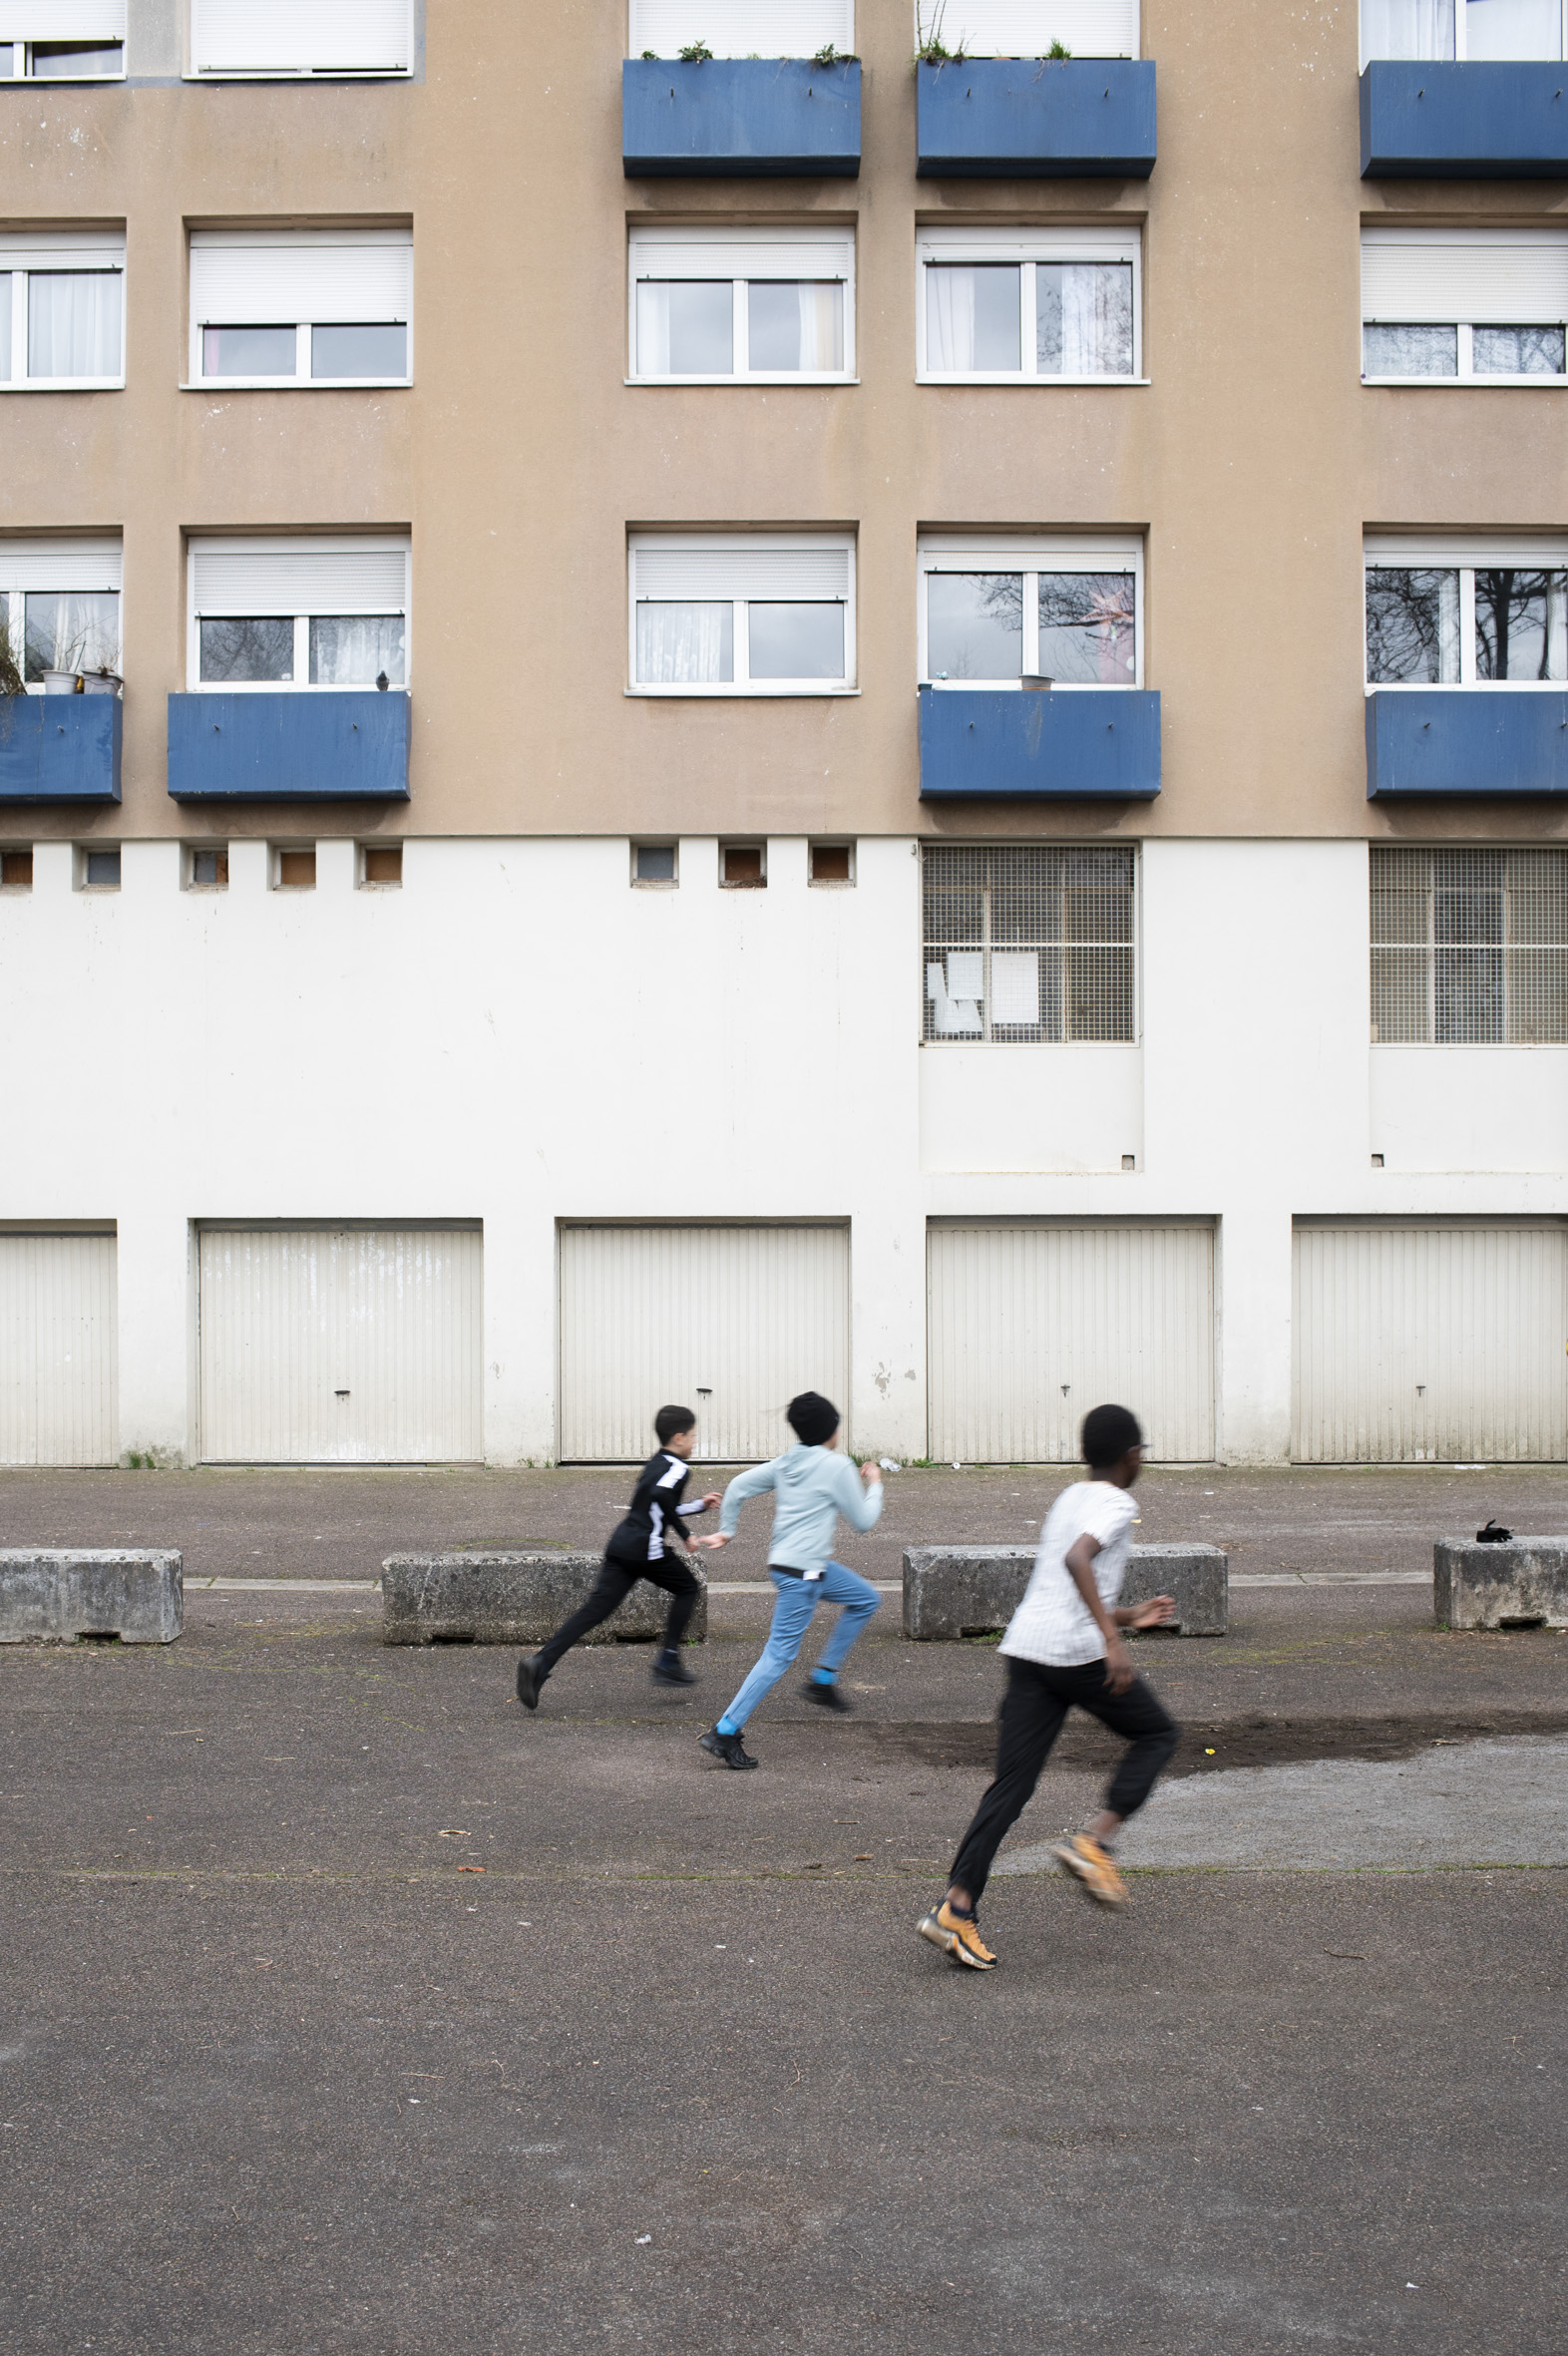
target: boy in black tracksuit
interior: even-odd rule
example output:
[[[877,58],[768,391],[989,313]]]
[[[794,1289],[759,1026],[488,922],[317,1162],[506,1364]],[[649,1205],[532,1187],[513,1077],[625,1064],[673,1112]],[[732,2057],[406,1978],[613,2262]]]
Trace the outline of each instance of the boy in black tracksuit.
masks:
[[[660,1408],[653,1423],[660,1445],[643,1469],[626,1514],[607,1543],[599,1579],[586,1603],[570,1616],[532,1659],[520,1660],[517,1679],[518,1700],[530,1712],[537,1708],[541,1691],[558,1662],[576,1642],[617,1610],[638,1580],[644,1578],[670,1594],[664,1644],[651,1669],[654,1683],[687,1687],[697,1682],[680,1660],[679,1648],[701,1590],[691,1570],[666,1549],[666,1536],[672,1532],[689,1548],[692,1542],[684,1519],[719,1505],[719,1493],[710,1491],[695,1505],[681,1506],[697,1418],[688,1408],[671,1405]]]

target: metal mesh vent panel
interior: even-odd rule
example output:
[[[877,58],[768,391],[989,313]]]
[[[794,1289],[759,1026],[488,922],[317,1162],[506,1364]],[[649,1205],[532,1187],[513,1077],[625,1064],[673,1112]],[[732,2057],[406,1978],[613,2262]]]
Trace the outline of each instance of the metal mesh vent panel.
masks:
[[[1542,1044],[1568,1042],[1568,851],[1436,851],[1372,848],[1371,867],[1372,1040],[1381,1043]]]
[[[1018,847],[959,847],[929,846],[924,853],[923,1032],[926,1039],[947,1042],[1131,1041],[1135,1038],[1135,854],[1130,850]]]

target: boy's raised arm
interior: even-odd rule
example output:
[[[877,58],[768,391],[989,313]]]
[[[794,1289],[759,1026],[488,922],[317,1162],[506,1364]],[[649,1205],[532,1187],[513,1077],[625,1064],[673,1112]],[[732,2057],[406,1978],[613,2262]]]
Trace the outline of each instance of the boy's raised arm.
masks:
[[[885,1493],[881,1468],[870,1460],[857,1471],[852,1461],[844,1459],[837,1484],[837,1502],[844,1517],[859,1531],[869,1531],[879,1519],[883,1508]]]
[[[751,1497],[764,1493],[775,1486],[774,1465],[770,1462],[752,1467],[731,1479],[723,1495],[718,1533],[694,1542],[715,1550],[728,1542],[737,1531],[740,1506]]]

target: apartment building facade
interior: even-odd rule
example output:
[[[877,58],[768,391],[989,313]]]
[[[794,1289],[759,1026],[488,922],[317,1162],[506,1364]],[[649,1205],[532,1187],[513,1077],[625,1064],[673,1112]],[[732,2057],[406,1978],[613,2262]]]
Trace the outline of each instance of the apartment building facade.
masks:
[[[1562,0],[1314,0],[1292,11],[1118,0],[0,0],[0,950],[7,1151],[0,1158],[0,1462],[612,1461],[641,1454],[653,1404],[690,1397],[714,1458],[771,1452],[788,1395],[807,1381],[847,1400],[856,1445],[910,1459],[1061,1463],[1096,1397],[1126,1398],[1169,1461],[1443,1461],[1568,1456],[1568,138],[1561,129]]]

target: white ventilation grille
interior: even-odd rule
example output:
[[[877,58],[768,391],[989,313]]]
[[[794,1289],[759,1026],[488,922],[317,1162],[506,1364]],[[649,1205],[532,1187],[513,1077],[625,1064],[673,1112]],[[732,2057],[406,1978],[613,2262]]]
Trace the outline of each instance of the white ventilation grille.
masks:
[[[28,42],[123,41],[126,34],[127,0],[0,0],[0,42]]]
[[[191,312],[196,325],[234,323],[249,325],[310,323],[407,322],[411,316],[412,248],[410,233],[393,233],[373,241],[326,242],[309,235],[266,242],[226,238],[220,233],[196,232],[191,240]]]
[[[1139,50],[1139,0],[918,0],[918,35],[928,37],[937,32],[950,53],[962,49],[971,56],[1043,57],[1057,41],[1076,58],[1136,58]]]
[[[1129,849],[935,846],[923,853],[924,912],[923,988],[925,1039],[956,1042],[1124,1041],[1135,1039],[1135,854]]]
[[[715,57],[812,57],[830,43],[844,55],[854,51],[855,0],[630,0],[628,54],[639,59],[647,50],[662,58],[674,58],[680,49],[703,42]]]
[[[1372,229],[1363,232],[1362,257],[1363,317],[1367,322],[1429,323],[1551,324],[1568,320],[1568,232],[1393,232]]]
[[[1371,855],[1372,1038],[1376,1043],[1534,1045],[1568,1043],[1568,851],[1437,850],[1373,847]]]
[[[13,589],[81,593],[121,590],[123,584],[123,553],[120,541],[59,539],[0,540],[0,591]]]
[[[632,551],[634,594],[638,599],[691,600],[845,600],[850,593],[850,553],[847,546],[808,548],[710,544],[699,546],[654,545],[637,546]]]
[[[408,559],[406,547],[394,543],[380,550],[332,550],[210,549],[197,542],[192,550],[196,614],[240,616],[401,612],[406,609]]]
[[[412,0],[192,0],[192,58],[196,72],[224,73],[361,72],[407,72],[413,65]]]
[[[843,233],[794,232],[784,237],[766,234],[717,239],[701,231],[685,237],[671,231],[647,232],[633,230],[631,238],[632,276],[640,280],[723,279],[835,281],[849,279],[853,269],[854,237]]]

